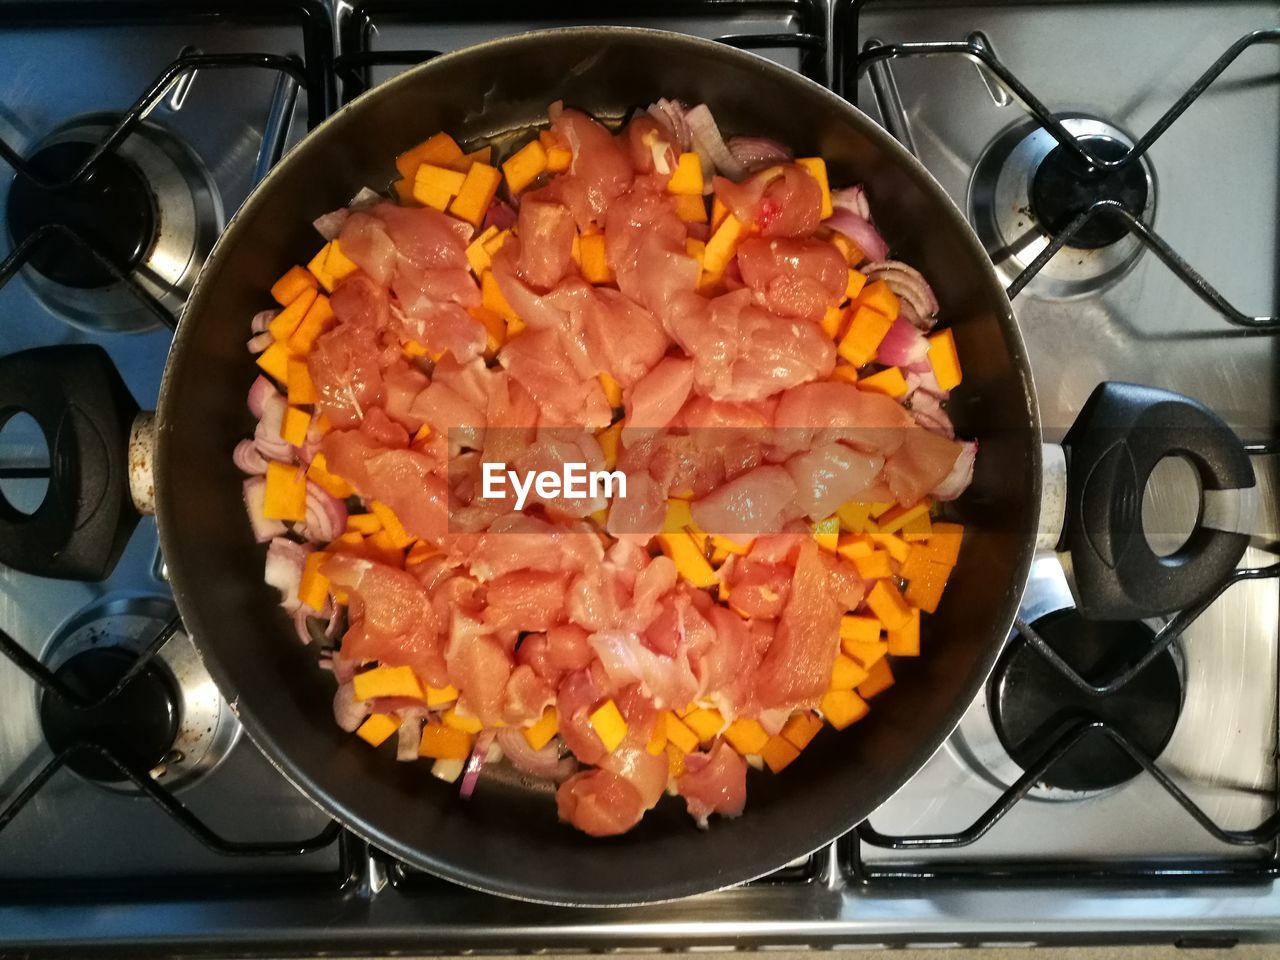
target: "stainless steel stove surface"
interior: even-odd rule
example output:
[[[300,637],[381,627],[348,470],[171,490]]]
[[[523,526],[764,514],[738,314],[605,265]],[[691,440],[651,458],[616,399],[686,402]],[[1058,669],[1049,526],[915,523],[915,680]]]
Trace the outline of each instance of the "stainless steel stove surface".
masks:
[[[1195,944],[1280,939],[1276,869],[1277,579],[1240,574],[1202,614],[1085,633],[1073,619],[1060,565],[1051,554],[1037,560],[1010,653],[946,747],[858,832],[761,882],[673,904],[622,910],[551,909],[483,896],[406,869],[329,822],[255,751],[197,663],[168,596],[153,522],[143,521],[110,579],[99,585],[43,580],[0,569],[0,629],[31,657],[0,657],[0,951],[297,953],[625,946],[674,948],[1082,942],[1119,938]],[[784,0],[630,0],[611,6],[607,22],[671,28],[744,45],[844,92],[906,142],[969,214],[1006,280],[1023,288],[1014,301],[1032,361],[1049,439],[1059,438],[1096,382],[1120,378],[1175,389],[1206,401],[1256,447],[1263,508],[1243,570],[1266,572],[1280,537],[1276,505],[1277,341],[1251,319],[1276,312],[1280,54],[1273,3],[992,3]],[[174,4],[107,0],[66,4],[0,3],[0,139],[47,179],[63,178],[150,87],[157,102],[118,148],[145,183],[105,162],[71,204],[55,202],[5,170],[0,181],[0,355],[42,344],[93,342],[106,347],[141,406],[154,403],[173,318],[210,241],[270,165],[338,102],[435,53],[538,26],[592,22],[575,3],[558,12],[494,3],[201,2]],[[1156,237],[1147,247],[1112,214],[1077,220],[1096,192],[1063,204],[1057,143],[992,77],[1001,64],[1092,150],[1120,157],[1235,41],[1262,28],[1274,32],[1249,46],[1130,169],[1101,186]],[[129,720],[165,735],[134,744],[152,775],[135,784],[99,754],[75,751],[43,782],[56,750],[119,717],[62,710],[27,673],[43,666],[84,693],[105,692],[134,654],[152,649],[161,630],[169,637],[128,696]],[[1067,753],[1026,737],[1028,691],[1088,700],[1116,671],[1101,650],[1142,651],[1168,645],[1102,712],[1136,754],[1094,729]],[[1196,515],[1197,494],[1175,465],[1162,469],[1143,506],[1149,533],[1175,547]],[[43,445],[16,420],[0,433],[0,484],[14,503],[38,504]],[[125,284],[64,231],[43,251],[29,238],[52,207],[63,224],[128,266]],[[1162,243],[1182,257],[1230,304],[1213,303],[1155,254]],[[143,189],[150,200],[120,206],[129,226],[100,237],[92,211]],[[991,70],[941,48],[895,47],[923,41],[968,42],[998,58]],[[1050,243],[1040,224],[1073,237],[1035,277],[1018,276]],[[857,56],[877,43],[892,48],[859,76]],[[1038,648],[1056,653],[1084,677],[1076,686]]]

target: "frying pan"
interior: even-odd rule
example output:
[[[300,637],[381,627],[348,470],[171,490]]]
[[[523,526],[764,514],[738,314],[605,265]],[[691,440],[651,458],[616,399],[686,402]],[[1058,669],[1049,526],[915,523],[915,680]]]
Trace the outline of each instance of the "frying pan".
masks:
[[[1043,460],[1035,390],[1009,302],[983,250],[960,212],[922,166],[871,120],[834,94],[770,62],[719,44],[662,32],[621,28],[581,28],[532,33],[451,53],[385,83],[338,112],[287,155],[233,218],[205,266],[178,327],[154,423],[154,494],[164,555],[177,604],[209,670],[254,741],[286,776],[332,816],[403,861],[455,882],[492,893],[563,905],[619,905],[675,899],[756,878],[831,841],[863,820],[924,764],[952,730],[988,675],[1009,632],[1038,536],[1068,551],[1082,612],[1105,619],[1163,614],[1203,597],[1237,562],[1247,539],[1223,519],[1254,484],[1249,460],[1226,426],[1193,401],[1146,388],[1107,384],[1090,399],[1065,444]],[[746,815],[697,831],[678,801],[665,800],[628,834],[604,841],[557,823],[550,789],[488,774],[470,802],[430,776],[426,764],[399,764],[338,729],[331,717],[333,682],[298,641],[261,573],[264,555],[243,519],[241,480],[229,452],[253,428],[243,398],[255,371],[244,349],[247,325],[274,279],[317,245],[311,219],[346,202],[359,187],[389,182],[393,156],[442,128],[464,141],[497,136],[538,123],[557,98],[609,120],[661,96],[710,105],[723,130],[774,137],[802,154],[825,157],[833,184],[865,183],[880,228],[898,257],[918,267],[931,281],[964,360],[965,380],[949,407],[959,433],[981,443],[974,483],[953,509],[968,531],[949,588],[924,630],[922,657],[894,663],[899,683],[852,732],[819,737],[781,776],[751,776]],[[51,348],[8,357],[0,371],[0,417],[25,409],[42,425],[54,455],[47,501],[28,519],[5,505],[0,516],[0,561],[38,573],[85,578],[103,577],[127,535],[133,515],[125,473],[152,455],[146,430],[135,424],[131,448],[125,444],[137,407],[93,348]],[[1139,506],[1148,474],[1169,453],[1191,460],[1207,493],[1201,523],[1179,554],[1156,558],[1142,535]],[[1042,467],[1050,465],[1052,509],[1041,523]],[[133,486],[142,507],[153,491]]]

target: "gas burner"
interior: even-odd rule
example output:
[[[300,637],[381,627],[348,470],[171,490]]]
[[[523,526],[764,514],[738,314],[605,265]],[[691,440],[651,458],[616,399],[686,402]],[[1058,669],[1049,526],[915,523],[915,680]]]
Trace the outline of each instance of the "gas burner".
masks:
[[[190,638],[179,630],[117,695],[99,705],[81,709],[50,690],[41,694],[40,721],[47,743],[56,752],[80,742],[106,747],[127,765],[172,789],[186,786],[214,768],[237,740],[241,728],[205,671]],[[105,695],[136,662],[140,652],[177,613],[170,601],[136,597],[98,603],[73,618],[49,644],[44,658],[59,679],[91,700]],[[96,751],[82,750],[71,752],[66,766],[87,779],[109,789],[134,793],[137,788],[117,767]]]
[[[75,325],[91,331],[124,332],[156,326],[159,319],[85,244],[118,267],[176,317],[223,224],[223,212],[210,176],[194,154],[163,128],[144,122],[113,151],[103,155],[83,181],[66,189],[48,189],[21,174],[15,175],[8,193],[7,220],[11,241],[15,246],[45,226],[62,226],[37,244],[22,273],[48,308]],[[38,176],[49,182],[67,179],[109,132],[117,117],[104,114],[82,117],[61,128],[36,146],[28,157]],[[74,231],[86,244],[75,241],[67,231]]]
[[[988,699],[993,725],[1009,756],[1023,769],[1031,767],[1056,740],[1083,722],[1103,720],[1150,756],[1158,756],[1170,739],[1180,711],[1182,694],[1178,670],[1172,656],[1166,651],[1116,692],[1100,697],[1080,690],[1021,637],[1009,645],[992,675]],[[1142,657],[1153,644],[1154,631],[1143,622],[1099,622],[1086,620],[1070,607],[1041,617],[1030,625],[1062,659],[1086,680],[1100,685]],[[1117,786],[1135,777],[1143,768],[1107,736],[1095,732],[1086,736],[1044,774],[1044,787],[1073,792],[1096,792]]]
[[[1021,123],[997,137],[978,158],[969,188],[970,218],[1006,284],[1042,252],[1052,238],[1095,201],[1105,199],[1119,201],[1148,225],[1154,216],[1156,184],[1154,171],[1145,155],[1121,170],[1093,179],[1040,125]],[[1103,214],[1090,219],[1029,284],[1027,289],[1047,298],[1068,299],[1092,295],[1123,276],[1142,253],[1142,242],[1127,233],[1119,219]],[[1065,128],[1093,154],[1105,160],[1117,160],[1134,144],[1131,138],[1116,127],[1100,119],[1080,115],[1060,117]]]
[[[1182,709],[1184,674],[1180,648],[1167,649],[1125,686],[1103,698],[1080,691],[1014,630],[988,684],[965,715],[947,747],[965,764],[1002,791],[1015,782],[1056,740],[1079,723],[1104,720],[1150,756],[1157,757],[1170,740]],[[1019,617],[1036,631],[1058,655],[1088,682],[1104,683],[1149,650],[1156,631],[1148,622],[1090,622],[1076,613],[1063,569],[1055,555],[1040,556],[1033,564]],[[1121,787],[1141,771],[1141,767],[1106,736],[1092,731],[1070,749],[1028,793],[1031,798],[1056,801],[1086,799]]]

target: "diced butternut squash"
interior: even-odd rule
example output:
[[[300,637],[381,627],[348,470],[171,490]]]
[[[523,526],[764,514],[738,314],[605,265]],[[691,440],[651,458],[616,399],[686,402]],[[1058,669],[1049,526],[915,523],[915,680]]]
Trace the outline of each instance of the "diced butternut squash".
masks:
[[[705,241],[700,240],[690,237],[685,240],[686,253],[697,261],[700,268],[703,266],[706,245]]]
[[[547,171],[557,173],[568,170],[572,162],[572,153],[570,149],[564,146],[557,144],[547,148]]]
[[[429,707],[436,707],[455,702],[459,696],[459,691],[451,684],[441,688],[427,687],[426,692],[426,702]]]
[[[289,348],[294,354],[302,356],[310,352],[316,339],[334,324],[334,314],[328,297],[322,294],[317,296],[302,321],[293,332],[288,341]]]
[[[559,731],[558,722],[558,715],[554,706],[547,706],[538,721],[526,728],[523,732],[525,739],[533,750],[542,750]]]
[[[894,684],[894,678],[888,660],[881,658],[868,668],[869,676],[857,689],[858,694],[865,699],[869,699],[889,688]]]
[[[502,171],[512,195],[517,194],[524,189],[548,168],[549,160],[544,145],[536,139],[524,145],[502,164]]]
[[[813,713],[806,711],[798,711],[789,718],[780,732],[781,736],[799,750],[803,750],[822,727],[822,721]]]
[[[895,502],[890,501],[884,502],[873,502],[870,506],[870,515],[877,519],[883,516],[896,506]]]
[[[328,248],[324,263],[324,270],[331,276],[335,282],[344,279],[357,271],[359,267],[356,263],[345,255],[340,246],[339,242],[336,238],[328,244]]]
[[[300,602],[317,612],[323,609],[329,591],[330,580],[320,571],[320,566],[327,557],[323,551],[314,551],[306,556],[297,597]]]
[[[286,409],[282,422],[281,431],[281,438],[295,447],[301,447],[306,441],[307,432],[312,416],[307,412],[296,407],[291,406]]]
[[[846,236],[836,231],[832,231],[829,241],[840,251],[849,265],[854,266],[867,259],[865,255],[856,244]]]
[[[381,529],[381,520],[374,514],[370,512],[365,514],[352,514],[348,516],[346,528],[348,532],[356,532],[366,536],[374,534]]]
[[[677,215],[683,222],[692,223],[706,223],[709,218],[704,198],[700,195],[680,195],[676,197],[675,207]]]
[[[686,715],[683,719],[683,723],[697,735],[700,743],[706,743],[713,739],[724,727],[724,719],[719,710],[712,708],[704,708],[700,707]]]
[[[866,285],[859,293],[857,300],[861,305],[868,307],[887,317],[892,321],[897,318],[900,307],[900,300],[885,280],[877,280]]]
[[[479,733],[483,728],[483,723],[475,716],[461,714],[456,705],[442,713],[441,719],[444,724],[456,730],[469,734]]]
[[[713,200],[710,226],[713,231],[719,228],[729,214],[729,208],[717,195]]]
[[[593,284],[606,284],[615,282],[616,278],[614,272],[607,259],[604,233],[594,233],[582,236],[580,242],[580,250],[582,262],[581,268],[584,279]]]
[[[402,354],[408,359],[412,360],[427,356],[430,352],[421,343],[416,340],[410,340],[402,345]]]
[[[936,611],[952,569],[950,565],[938,563],[928,560],[922,570],[912,570],[914,576],[909,580],[906,591],[906,602],[930,614]],[[901,629],[900,625],[890,629]]]
[[[627,723],[613,700],[609,699],[589,715],[588,719],[590,724],[605,746],[606,751],[612,753],[621,743],[625,737],[628,729]]]
[[[926,512],[905,522],[899,532],[903,539],[909,543],[928,540],[932,534],[933,528],[930,513]]]
[[[873,664],[884,657],[887,653],[887,641],[879,641],[864,643],[847,641],[842,641],[841,648],[843,652],[865,669],[869,670]]]
[[[316,403],[318,397],[306,360],[290,358],[287,365],[287,389],[289,404],[308,405]]]
[[[668,743],[665,731],[665,724],[659,720],[655,725],[649,741],[645,748],[647,753],[654,756],[660,756],[666,753]]]
[[[401,178],[394,181],[391,186],[401,206],[415,207],[419,206],[413,196],[414,180],[410,177],[408,178]]]
[[[474,163],[481,163],[490,164],[492,155],[492,145],[487,145],[465,155],[448,165],[453,169],[465,174]]]
[[[617,408],[622,406],[622,389],[620,384],[607,372],[601,372],[598,376],[599,380],[607,401],[612,408]]]
[[[928,516],[932,504],[927,498],[909,507],[896,506],[887,511],[878,518],[878,525],[881,532],[886,533],[892,533],[902,529],[910,521],[921,515]]]
[[[834,381],[848,383],[855,386],[858,381],[857,370],[850,364],[841,361],[837,363],[832,372],[830,379]]]
[[[378,500],[371,500],[370,505],[370,510],[380,523],[381,530],[387,533],[391,543],[396,549],[404,549],[411,545],[415,538],[406,531],[392,508]]]
[[[379,666],[354,675],[352,679],[355,698],[362,701],[379,697],[405,697],[417,699],[424,699],[425,694],[421,683],[410,666]]]
[[[448,133],[440,132],[397,156],[395,163],[396,168],[402,177],[412,180],[418,168],[423,164],[446,166],[456,162],[462,158],[464,152]]]
[[[264,496],[263,513],[265,518],[289,521],[305,521],[306,511],[306,478],[302,467],[273,461],[268,463]]]
[[[521,320],[503,295],[495,277],[491,271],[486,270],[481,277],[482,298],[483,306],[501,315],[510,324]]]
[[[850,657],[842,653],[835,658],[829,685],[830,689],[837,690],[851,690],[866,679],[867,671],[858,663]]]
[[[888,630],[902,629],[909,622],[911,613],[907,602],[894,584],[889,579],[882,579],[877,581],[867,594],[866,601],[867,605]]]
[[[471,268],[474,274],[479,278],[491,265],[491,257],[483,245],[497,235],[498,227],[491,225],[475,237],[466,249],[466,255]]]
[[[379,746],[398,730],[401,722],[396,716],[385,714],[372,714],[363,721],[356,731],[356,735],[375,747]]]
[[[838,306],[827,308],[820,322],[820,328],[833,340],[839,339],[847,314],[846,310]]]
[[[311,308],[318,295],[317,289],[313,286],[304,289],[283,309],[268,323],[268,329],[275,341],[279,342],[288,340]]]
[[[883,394],[896,399],[904,398],[908,391],[908,385],[900,369],[894,365],[857,381],[857,386],[861,389]]]
[[[333,243],[331,240],[323,246],[307,264],[307,270],[314,276],[321,287],[327,292],[331,292],[336,284],[336,280],[328,271],[326,267],[327,259]]]
[[[875,550],[873,543],[863,534],[846,534],[840,536],[836,553],[848,560],[853,561],[871,556]]]
[[[435,544],[425,540],[417,540],[410,548],[405,558],[405,564],[406,568],[419,564],[439,554],[440,550]]]
[[[322,452],[316,452],[307,468],[307,478],[315,483],[332,496],[342,500],[354,494],[354,488],[342,478],[328,471],[326,458]]]
[[[746,227],[730,213],[714,232],[706,244],[703,266],[705,273],[713,277],[720,277],[733,257],[740,242],[746,235]]]
[[[849,267],[845,297],[850,300],[857,298],[863,289],[867,281],[866,275]]]
[[[769,739],[769,735],[756,719],[740,717],[727,727],[724,735],[727,742],[741,755],[760,755]]]
[[[812,537],[821,549],[833,553],[837,552],[840,527],[840,520],[835,514],[812,524]]]
[[[666,747],[666,752],[668,760],[668,773],[670,779],[677,779],[683,775],[685,771],[685,753],[672,743],[668,743]]]
[[[317,286],[317,279],[305,268],[294,265],[270,288],[271,295],[282,307],[290,304],[306,291],[314,291]]]
[[[665,733],[669,744],[684,753],[696,750],[699,744],[699,736],[682,720],[670,711],[664,711],[659,717],[660,722],[664,722]]]
[[[680,575],[692,586],[700,588],[715,586],[719,583],[719,578],[707,559],[696,543],[687,533],[662,533],[657,536],[663,553],[671,559]]]
[[[771,736],[761,751],[761,756],[765,763],[774,774],[779,773],[799,756],[800,752],[794,745],[782,736]]]
[[[890,565],[890,557],[887,552],[880,550],[873,550],[870,555],[854,558],[853,562],[860,577],[864,580],[880,580],[892,577],[892,569]]]
[[[918,656],[920,651],[920,610],[913,608],[910,621],[906,626],[898,630],[890,630],[887,635],[888,653],[894,656]]]
[[[468,314],[482,324],[486,330],[487,340],[486,352],[490,355],[497,352],[505,343],[508,335],[508,327],[506,321],[499,313],[484,306],[466,308]]]
[[[882,627],[881,623],[873,617],[849,614],[842,617],[840,628],[840,640],[855,643],[873,643],[879,640]]]
[[[837,730],[843,730],[869,713],[869,707],[859,695],[851,690],[831,690],[822,697],[819,707],[827,722]]]
[[[465,174],[448,168],[423,163],[415,174],[413,192],[414,199],[425,206],[429,206],[443,213],[461,189],[465,178]]]
[[[821,218],[825,219],[831,216],[834,212],[831,198],[828,175],[824,159],[820,157],[810,157],[808,158],[797,158],[795,162],[811,174],[818,183],[821,189],[822,197]]]
[[[839,356],[855,367],[862,367],[874,359],[876,351],[892,325],[893,320],[867,306],[859,305],[849,322],[847,331],[838,346],[837,351]]]
[[[419,747],[419,755],[440,760],[452,760],[465,761],[470,754],[472,745],[472,735],[442,723],[431,722],[424,725]]]
[[[596,436],[601,448],[607,470],[612,470],[617,466],[622,421],[619,421],[598,432]]]
[[[962,382],[962,374],[953,332],[948,328],[930,335],[927,339],[929,343],[928,359],[941,389],[952,390]]]
[[[483,242],[483,246],[486,252],[491,258],[495,256],[512,234],[510,229],[505,229],[498,232],[488,240]]]
[[[906,561],[909,555],[910,547],[906,541],[893,533],[867,533],[867,539],[881,549],[888,553],[893,560],[900,564]]]
[[[287,382],[289,360],[294,359],[285,343],[276,341],[256,358],[256,365],[274,379],[281,383]]]
[[[498,188],[502,174],[495,168],[485,163],[476,163],[471,166],[457,195],[449,207],[449,213],[478,227],[483,220]]]
[[[676,167],[667,185],[668,192],[678,195],[702,197],[704,188],[704,184],[701,161],[697,153],[693,152],[683,152],[677,159]]]
[[[849,501],[837,508],[836,514],[845,530],[855,533],[863,532],[866,521],[870,514],[870,504],[862,501]]]

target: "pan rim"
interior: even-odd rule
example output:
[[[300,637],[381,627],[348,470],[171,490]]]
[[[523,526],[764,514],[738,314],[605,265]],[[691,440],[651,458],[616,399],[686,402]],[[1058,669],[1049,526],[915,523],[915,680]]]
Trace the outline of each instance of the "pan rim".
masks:
[[[972,259],[981,264],[1007,340],[1011,364],[1021,379],[1031,429],[1040,437],[1038,403],[1024,344],[1015,323],[1011,305],[979,240],[957,205],[923,165],[867,115],[829,89],[762,56],[705,39],[658,29],[617,26],[554,28],[499,38],[450,52],[412,68],[362,94],[338,110],[304,138],[267,174],[227,223],[198,278],[184,309],[163,375],[157,409],[157,520],[163,552],[177,558],[179,532],[166,519],[165,503],[174,495],[167,478],[169,418],[179,370],[194,361],[193,330],[208,300],[213,266],[235,248],[242,227],[278,181],[285,178],[325,141],[324,133],[375,99],[421,82],[419,78],[482,52],[534,46],[564,37],[634,39],[664,43],[677,51],[744,65],[818,99],[827,110],[845,115],[897,163],[906,166],[923,185],[941,213],[959,225]],[[286,780],[329,816],[372,845],[448,881],[483,893],[552,906],[636,906],[661,903],[744,883],[773,873],[781,864],[821,849],[856,826],[865,816],[846,815],[823,831],[821,843],[744,859],[743,868],[722,880],[670,877],[661,891],[640,889],[624,900],[612,892],[595,899],[579,890],[531,890],[517,882],[504,886],[448,861],[437,859],[369,822],[361,822],[280,745],[252,709],[240,718],[250,739]],[[237,688],[213,646],[202,643],[198,628],[193,637],[200,657],[239,717]],[[184,615],[197,612],[196,585],[174,562],[169,570],[175,601]],[[972,700],[957,702],[922,747],[931,757],[949,737]],[[1032,443],[1030,529],[1024,540],[1033,541],[1040,510],[1040,446]],[[869,800],[876,809],[927,762],[927,758]],[[994,665],[1004,640],[1002,635],[980,661],[983,683]],[[1016,594],[1020,593],[1029,571],[1032,552],[1029,545],[1018,560]],[[1000,618],[1006,635],[1016,609],[1016,595]]]

